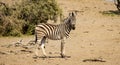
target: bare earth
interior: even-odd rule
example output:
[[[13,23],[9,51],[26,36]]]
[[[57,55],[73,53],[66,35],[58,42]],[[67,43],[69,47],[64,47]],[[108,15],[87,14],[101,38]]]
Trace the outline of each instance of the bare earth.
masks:
[[[36,59],[32,57],[34,56],[33,50],[34,52],[34,48],[32,48],[26,49],[20,46],[17,47],[13,46],[8,47],[9,44],[13,44],[18,41],[18,40],[23,39],[23,43],[24,45],[29,41],[35,38],[34,37],[34,36],[16,37],[1,37],[0,40],[0,65],[120,65],[120,23],[120,15],[116,15],[115,13],[117,12],[113,2],[101,0],[58,0],[59,5],[60,5],[63,10],[65,16],[67,16],[69,11],[73,10],[77,10],[80,11],[77,16],[77,21],[76,30],[72,31],[69,38],[66,41],[66,55],[71,57],[65,58],[60,58],[60,41],[57,41],[49,40],[49,43],[46,44],[46,51],[49,57],[51,58],[42,58],[42,57],[41,49],[39,53],[40,57]],[[110,13],[102,15],[103,12],[110,12],[114,15],[108,14]]]

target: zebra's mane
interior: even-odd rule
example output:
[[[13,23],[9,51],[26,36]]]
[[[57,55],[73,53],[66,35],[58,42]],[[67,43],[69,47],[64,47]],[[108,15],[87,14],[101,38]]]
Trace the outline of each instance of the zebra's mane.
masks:
[[[63,20],[63,23],[68,23],[71,17],[69,16]]]

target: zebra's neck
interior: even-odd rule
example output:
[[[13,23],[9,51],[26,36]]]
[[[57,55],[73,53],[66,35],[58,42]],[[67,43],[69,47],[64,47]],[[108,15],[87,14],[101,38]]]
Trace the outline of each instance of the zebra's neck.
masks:
[[[64,28],[65,34],[68,35],[70,33],[71,29],[70,24],[68,23],[63,23],[62,25]]]
[[[72,28],[71,27],[70,22],[69,24],[70,18],[71,17],[67,17],[64,21],[64,23],[63,23],[66,29],[66,32],[69,34]]]

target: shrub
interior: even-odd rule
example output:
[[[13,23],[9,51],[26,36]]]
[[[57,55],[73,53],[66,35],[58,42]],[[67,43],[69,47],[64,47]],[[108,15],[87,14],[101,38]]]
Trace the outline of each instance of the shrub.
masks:
[[[5,36],[20,36],[22,34],[34,34],[34,28],[36,24],[41,23],[46,23],[48,19],[54,19],[55,16],[59,16],[62,12],[58,5],[57,4],[55,0],[22,0],[22,2],[20,3],[16,3],[15,5],[9,6],[6,4],[1,2],[0,5],[1,3],[0,10],[0,35]]]

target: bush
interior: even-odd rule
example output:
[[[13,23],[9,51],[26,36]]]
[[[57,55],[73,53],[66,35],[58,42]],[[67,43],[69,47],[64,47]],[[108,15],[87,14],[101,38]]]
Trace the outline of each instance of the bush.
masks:
[[[0,8],[0,35],[5,36],[20,36],[22,34],[34,34],[34,28],[36,24],[41,23],[46,23],[48,19],[53,19],[56,17],[54,16],[59,16],[62,12],[58,5],[57,4],[55,0],[22,0],[22,2],[20,3],[14,4],[16,5],[9,6],[6,4],[1,2],[0,5],[1,3]]]
[[[56,0],[30,0],[26,1],[26,3],[23,3],[22,7],[20,4],[19,8],[21,9],[18,17],[20,19],[24,19],[25,21],[29,21],[29,23],[37,24],[43,22],[45,22],[49,19],[53,19],[53,17],[60,14],[61,12],[58,6],[55,1]]]

